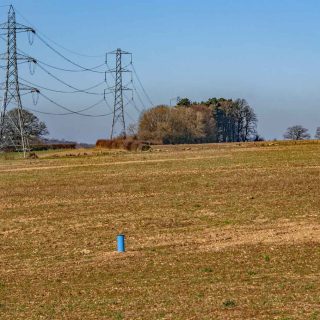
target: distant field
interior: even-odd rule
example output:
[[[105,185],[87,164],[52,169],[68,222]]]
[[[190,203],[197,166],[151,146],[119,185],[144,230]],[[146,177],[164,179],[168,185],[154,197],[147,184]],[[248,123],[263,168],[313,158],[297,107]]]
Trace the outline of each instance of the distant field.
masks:
[[[133,153],[121,151],[81,150],[41,152],[38,159],[21,160],[14,155],[0,156],[0,319],[234,319],[320,319],[320,143],[265,143],[255,144],[186,145],[153,147],[153,152]],[[115,236],[122,231],[127,239],[127,254],[115,253]]]

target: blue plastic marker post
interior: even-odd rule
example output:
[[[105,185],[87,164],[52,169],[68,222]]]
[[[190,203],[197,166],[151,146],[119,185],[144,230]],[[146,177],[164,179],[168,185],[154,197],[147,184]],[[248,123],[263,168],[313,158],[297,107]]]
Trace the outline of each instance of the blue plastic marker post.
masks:
[[[125,235],[121,234],[117,236],[117,251],[120,252],[125,252]]]

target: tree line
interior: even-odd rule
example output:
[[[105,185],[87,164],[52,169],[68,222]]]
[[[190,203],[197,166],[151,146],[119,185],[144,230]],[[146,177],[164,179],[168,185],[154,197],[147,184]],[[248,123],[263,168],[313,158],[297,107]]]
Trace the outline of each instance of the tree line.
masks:
[[[230,100],[219,98],[213,98],[203,102],[192,102],[186,98],[180,100],[176,106],[172,107],[164,105],[157,106],[144,112],[141,116],[137,126],[129,126],[128,131],[129,135],[138,137],[139,139],[159,143],[169,144],[190,143],[235,142],[256,141],[263,140],[257,132],[257,118],[255,112],[244,99]],[[57,141],[44,139],[48,134],[48,130],[46,124],[38,119],[34,114],[26,110],[13,109],[6,113],[5,125],[1,130],[0,146],[19,146],[21,138],[19,127],[22,120],[25,136],[33,146],[49,142],[52,143]],[[284,134],[284,139],[293,140],[302,140],[311,139],[311,136],[306,128],[300,125],[295,125],[288,128]],[[314,138],[320,141],[320,127],[317,127]]]
[[[255,140],[259,140],[260,138],[256,131],[257,125],[257,117],[253,109],[245,99],[236,99],[212,98],[206,101],[198,102],[191,102],[189,99],[185,98],[179,101],[176,106],[172,107],[164,105],[157,106],[144,112],[140,119],[138,127],[138,135],[140,139],[146,140],[150,140],[166,144],[191,143],[230,142],[242,142]]]

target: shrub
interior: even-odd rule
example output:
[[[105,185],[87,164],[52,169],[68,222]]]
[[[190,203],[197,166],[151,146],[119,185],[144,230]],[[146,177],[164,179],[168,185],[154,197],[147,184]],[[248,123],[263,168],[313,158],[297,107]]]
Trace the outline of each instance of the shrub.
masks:
[[[130,151],[146,151],[150,150],[151,146],[149,142],[147,142],[130,138],[125,139],[123,138],[115,138],[117,139],[107,140],[101,139],[96,141],[96,147],[100,148],[113,149],[124,149]]]

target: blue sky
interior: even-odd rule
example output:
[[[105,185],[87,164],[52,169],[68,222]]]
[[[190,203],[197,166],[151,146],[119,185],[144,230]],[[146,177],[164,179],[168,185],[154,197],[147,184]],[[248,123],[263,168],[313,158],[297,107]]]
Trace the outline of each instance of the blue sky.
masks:
[[[188,97],[192,100],[203,100],[212,97],[245,98],[255,110],[259,119],[259,132],[267,139],[280,138],[287,127],[298,123],[309,128],[312,135],[320,121],[320,2],[313,0],[209,0],[196,1],[164,0],[133,1],[85,0],[51,1],[17,0],[12,2],[16,9],[42,33],[64,46],[80,53],[101,56],[96,58],[81,57],[58,48],[61,52],[73,60],[85,66],[93,66],[104,62],[104,52],[120,47],[133,53],[136,70],[155,104],[168,104],[173,96]],[[78,116],[38,116],[47,123],[52,136],[80,141],[92,142],[110,134],[111,118],[82,118]],[[63,67],[73,68],[36,40],[31,48],[24,34],[18,37],[18,47],[45,62]],[[70,74],[48,69],[74,86],[85,88],[102,80],[104,75],[82,73]],[[54,94],[45,92],[60,103],[75,109],[84,105],[93,104],[97,98],[80,94]],[[37,68],[35,76],[29,76],[27,67],[20,67],[20,76],[51,88],[68,90]],[[59,111],[41,98],[35,109],[55,112]],[[101,113],[109,111],[104,104],[91,112]],[[5,20],[7,8],[1,8],[0,19]],[[138,116],[131,106],[128,112],[133,119]],[[17,21],[27,23],[17,12]],[[1,51],[5,51],[4,42],[0,41]],[[25,104],[32,103],[26,97]],[[5,0],[0,4],[9,4]],[[4,74],[0,73],[1,82]],[[103,91],[103,86],[97,89]]]

